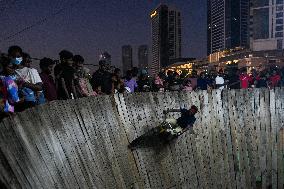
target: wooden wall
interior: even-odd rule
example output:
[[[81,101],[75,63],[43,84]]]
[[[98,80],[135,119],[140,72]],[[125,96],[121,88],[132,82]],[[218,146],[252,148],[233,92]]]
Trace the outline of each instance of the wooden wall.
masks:
[[[58,101],[31,109],[3,121],[0,125],[0,181],[10,188],[108,188],[159,188],[163,189],[172,188],[246,188],[284,188],[284,89],[279,89],[274,90],[260,89],[223,91],[215,90],[211,92],[201,91],[190,93],[143,93],[96,97],[69,101]],[[169,108],[189,107],[193,104],[197,105],[200,109],[194,129],[194,133],[188,132],[166,147],[158,145],[152,148],[142,148],[132,152],[126,146],[133,140],[157,125],[164,119],[162,111]],[[171,117],[178,117],[179,113],[171,113]]]

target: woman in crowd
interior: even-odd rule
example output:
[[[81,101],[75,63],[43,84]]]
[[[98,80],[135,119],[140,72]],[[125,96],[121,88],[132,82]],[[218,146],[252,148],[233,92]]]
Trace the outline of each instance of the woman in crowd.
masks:
[[[20,102],[20,99],[18,93],[18,85],[16,84],[14,74],[15,76],[15,70],[12,63],[11,64],[11,59],[7,57],[2,57],[1,56],[0,61],[2,67],[2,71],[0,75],[0,99],[1,97],[0,106],[0,119],[2,119],[15,111],[14,108],[15,105]]]
[[[83,62],[84,64],[84,59],[83,57],[79,55],[75,55],[73,58],[73,65],[75,69],[75,85],[78,97],[82,97],[97,96],[97,92],[93,91],[92,87],[90,83],[91,76],[88,69],[84,67]]]
[[[164,85],[165,83],[163,79],[163,74],[161,71],[159,74],[155,76],[154,84],[154,88],[156,92],[163,92],[165,91],[165,87]]]
[[[133,76],[133,74],[131,70],[128,70],[126,74],[126,76],[124,82],[125,87],[127,90],[127,92],[132,93],[136,91],[138,86],[136,80]]]
[[[112,92],[113,94],[117,93],[121,93],[125,92],[125,88],[124,83],[122,79],[120,73],[121,75],[121,70],[119,68],[115,68],[114,73],[112,75]]]

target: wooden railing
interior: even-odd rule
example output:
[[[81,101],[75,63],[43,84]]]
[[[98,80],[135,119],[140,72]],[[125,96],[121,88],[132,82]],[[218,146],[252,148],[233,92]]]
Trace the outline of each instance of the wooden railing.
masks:
[[[57,101],[25,111],[0,123],[0,181],[9,188],[137,188],[239,188],[284,188],[284,123],[284,89],[278,88],[274,90],[263,89],[222,91],[216,90],[211,92],[201,91],[190,93],[143,93],[108,96],[103,96],[66,101]],[[151,128],[157,126],[163,119],[163,110],[170,108],[190,107],[193,103],[200,108],[194,128],[195,134],[188,132],[169,145],[138,149],[132,152],[126,147],[130,142]],[[179,113],[173,113],[169,116],[178,117]]]

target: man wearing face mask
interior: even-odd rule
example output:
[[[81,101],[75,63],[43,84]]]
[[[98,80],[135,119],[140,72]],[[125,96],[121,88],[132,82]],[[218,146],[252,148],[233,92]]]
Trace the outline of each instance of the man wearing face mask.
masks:
[[[16,79],[18,83],[21,93],[25,100],[25,102],[16,107],[16,111],[22,111],[26,109],[34,106],[37,104],[41,104],[45,102],[44,93],[43,95],[42,86],[42,81],[36,69],[26,67],[24,64],[23,59],[23,54],[22,49],[18,46],[11,46],[8,51],[8,54],[11,59],[11,62],[14,66],[16,74]]]

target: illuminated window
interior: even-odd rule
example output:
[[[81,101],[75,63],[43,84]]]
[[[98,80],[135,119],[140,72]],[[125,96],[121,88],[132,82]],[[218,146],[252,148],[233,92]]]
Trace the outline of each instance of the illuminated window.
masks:
[[[276,26],[276,31],[282,31],[283,30],[283,26],[281,24],[280,26]]]
[[[283,19],[277,19],[276,22],[276,24],[283,24]]]
[[[275,37],[283,37],[283,32],[276,32]]]
[[[282,11],[283,10],[283,6],[277,6],[276,10],[278,11]]]
[[[276,18],[284,17],[283,16],[283,12],[280,12],[276,13]]]
[[[282,49],[283,48],[283,44],[282,39],[278,40],[277,41],[277,49]]]

